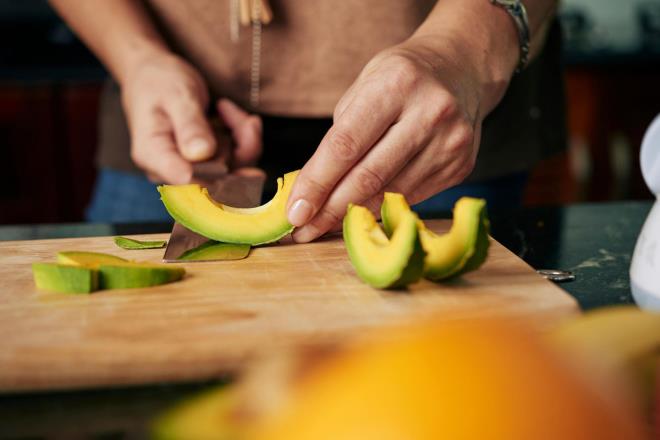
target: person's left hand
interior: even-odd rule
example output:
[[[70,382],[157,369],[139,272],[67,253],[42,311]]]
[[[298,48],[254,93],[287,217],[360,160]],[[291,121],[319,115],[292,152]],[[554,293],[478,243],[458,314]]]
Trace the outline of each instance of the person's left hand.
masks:
[[[299,242],[311,241],[340,223],[349,203],[361,203],[377,213],[384,191],[402,192],[412,205],[460,182],[472,171],[477,154],[483,117],[481,103],[484,90],[480,68],[464,62],[460,53],[439,53],[426,47],[422,41],[410,41],[386,50],[371,60],[335,108],[333,125],[299,175],[289,198],[287,209],[289,221],[298,228],[294,233],[294,239]]]

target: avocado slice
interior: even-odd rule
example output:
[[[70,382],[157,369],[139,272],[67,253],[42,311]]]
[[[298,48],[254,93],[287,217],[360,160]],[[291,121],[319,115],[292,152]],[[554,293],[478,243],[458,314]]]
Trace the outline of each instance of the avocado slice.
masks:
[[[485,200],[468,197],[463,197],[456,202],[454,209],[454,219],[450,231],[441,235],[436,234],[427,228],[422,221],[418,219],[418,226],[421,243],[427,254],[424,264],[424,276],[428,279],[436,281],[459,275],[466,272],[477,269],[486,260],[489,244],[489,222],[487,217]],[[381,214],[385,230],[388,235],[392,235],[397,226],[402,220],[404,214],[411,211],[403,195],[396,193],[385,193],[384,201],[381,207]]]
[[[146,263],[130,262],[123,263],[100,264],[99,269],[99,284],[102,289],[139,288],[159,285],[177,281],[183,278],[186,270],[181,267],[174,267],[167,265]]]
[[[196,184],[180,185],[164,185],[158,187],[162,201],[170,214],[174,219],[188,229],[215,241],[230,243],[257,245],[276,241],[292,231],[294,227],[287,221],[286,204],[298,171],[294,171],[286,174],[277,180],[278,190],[272,200],[265,204],[254,208],[237,208],[222,204],[211,199],[207,190]]]
[[[185,273],[185,269],[168,265],[130,261],[113,255],[103,253],[75,251],[67,251],[57,253],[58,261],[72,267],[79,267],[98,271],[98,286],[102,289],[131,288],[148,287],[180,280]]]
[[[53,263],[33,263],[32,266],[34,281],[38,289],[64,293],[90,293],[98,289],[98,271],[92,268]]]
[[[184,252],[178,259],[179,260],[197,261],[228,260],[239,260],[247,257],[252,246],[246,244],[222,243],[210,240],[197,247]]]
[[[101,264],[123,263],[129,260],[109,254],[95,252],[77,251],[62,251],[57,253],[57,259],[58,263],[63,264],[81,266],[85,266],[97,268]]]
[[[350,259],[360,278],[368,284],[377,288],[400,288],[418,280],[423,274],[424,261],[425,253],[420,242],[417,226],[418,216],[410,210],[402,213],[389,239],[385,234],[370,211],[365,207],[349,204],[347,213],[343,222],[343,234],[345,243]]]

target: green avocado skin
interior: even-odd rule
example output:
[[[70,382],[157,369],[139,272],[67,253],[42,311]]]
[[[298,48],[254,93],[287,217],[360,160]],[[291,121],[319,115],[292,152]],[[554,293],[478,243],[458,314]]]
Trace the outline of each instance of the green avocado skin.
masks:
[[[485,207],[481,211],[479,224],[474,252],[462,268],[456,275],[458,276],[477,269],[484,263],[487,258],[490,244],[489,236],[490,230],[490,224]]]
[[[239,234],[226,228],[215,228],[211,229],[207,226],[200,223],[197,218],[191,218],[187,215],[181,213],[177,204],[172,202],[168,196],[167,189],[168,185],[161,185],[156,188],[160,194],[162,203],[170,215],[175,221],[191,231],[217,242],[239,244],[254,246],[262,245],[276,242],[293,231],[294,226],[289,223],[284,213],[283,218],[280,222],[280,226],[271,228],[267,231],[259,230],[252,230],[247,233]]]
[[[422,278],[424,267],[424,261],[426,254],[421,244],[417,227],[415,222],[407,224],[410,229],[406,232],[410,238],[400,250],[400,264],[386,271],[381,270],[377,276],[372,271],[364,269],[375,264],[366,258],[355,246],[351,237],[351,228],[360,231],[360,226],[351,222],[351,209],[362,208],[358,206],[354,207],[349,206],[349,210],[343,221],[343,233],[345,245],[351,262],[361,280],[373,287],[381,289],[402,289]],[[396,227],[406,227],[400,224]]]
[[[478,269],[486,260],[490,243],[489,240],[489,222],[485,203],[480,207],[475,224],[476,229],[473,238],[465,244],[465,249],[462,255],[450,265],[439,267],[426,267],[424,277],[432,281],[440,281],[457,277],[468,272]],[[391,236],[394,228],[398,220],[395,213],[393,216],[386,196],[381,208],[381,215],[384,229],[387,235]],[[411,209],[406,204],[407,210]]]
[[[238,236],[234,233],[225,229],[210,231],[204,227],[200,227],[197,222],[179,213],[174,205],[169,202],[163,195],[163,191],[160,186],[161,200],[171,217],[186,228],[211,240],[226,243],[241,244],[255,246],[272,243],[277,241],[293,231],[294,227],[287,222],[283,227],[269,235],[267,234],[250,234],[247,236]]]
[[[415,239],[414,249],[406,267],[401,275],[389,288],[392,289],[399,289],[404,288],[409,285],[416,282],[422,278],[424,271],[424,262],[426,255],[426,253],[423,248],[418,235]]]
[[[99,284],[101,289],[113,289],[136,288],[155,286],[181,280],[186,272],[183,268],[167,268],[151,267],[147,266],[143,267],[136,266],[106,265],[99,266]]]
[[[98,271],[88,268],[83,267],[53,263],[33,263],[32,266],[34,280],[38,289],[63,293],[72,293],[77,294],[90,293],[98,289]]]

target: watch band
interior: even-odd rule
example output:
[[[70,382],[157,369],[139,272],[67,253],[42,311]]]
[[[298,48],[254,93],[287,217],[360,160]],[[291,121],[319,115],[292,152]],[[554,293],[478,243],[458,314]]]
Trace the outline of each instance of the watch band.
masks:
[[[518,73],[524,69],[529,61],[530,47],[530,35],[528,19],[526,10],[521,0],[489,0],[493,4],[499,6],[505,9],[513,19],[516,26],[519,38],[520,50],[520,55],[518,64],[515,73]]]

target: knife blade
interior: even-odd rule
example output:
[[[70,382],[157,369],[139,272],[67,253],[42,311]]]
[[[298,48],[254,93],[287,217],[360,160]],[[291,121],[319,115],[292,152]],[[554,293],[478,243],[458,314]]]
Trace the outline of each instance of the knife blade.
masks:
[[[212,199],[224,204],[241,208],[249,208],[260,205],[265,176],[259,175],[246,175],[224,174],[214,180],[209,180],[209,173],[202,167],[195,167],[193,178],[194,182],[206,187]],[[167,263],[178,262],[196,262],[211,261],[228,258],[222,257],[213,258],[212,252],[192,252],[199,248],[207,248],[215,242],[186,228],[179,223],[175,223],[162,260]],[[229,258],[240,258],[240,253],[235,249],[228,249]],[[196,254],[202,255],[201,259],[190,258]],[[218,254],[223,255],[224,251]]]

